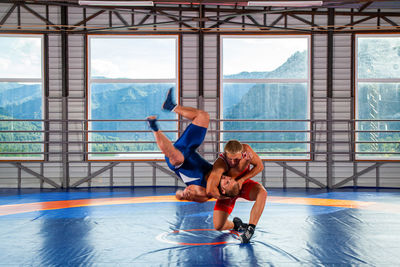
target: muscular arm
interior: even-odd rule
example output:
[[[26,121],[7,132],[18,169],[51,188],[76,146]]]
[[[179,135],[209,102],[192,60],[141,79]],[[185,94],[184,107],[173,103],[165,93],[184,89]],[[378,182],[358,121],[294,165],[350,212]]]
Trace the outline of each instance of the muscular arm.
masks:
[[[206,189],[203,187],[196,185],[188,185],[190,186],[186,187],[183,191],[177,192],[176,197],[180,200],[184,200],[193,201],[201,203],[206,202],[209,198],[206,193]]]
[[[251,158],[249,163],[253,166],[249,172],[244,175],[239,179],[237,181],[241,184],[247,180],[255,176],[259,173],[264,169],[263,163],[261,159],[253,150],[249,145],[245,144],[243,144],[245,148],[245,151],[251,155]]]
[[[206,191],[208,196],[210,197],[217,198],[226,198],[221,195],[218,187],[220,183],[220,180],[222,175],[226,170],[226,165],[224,161],[222,159],[218,158],[215,162],[208,178]]]

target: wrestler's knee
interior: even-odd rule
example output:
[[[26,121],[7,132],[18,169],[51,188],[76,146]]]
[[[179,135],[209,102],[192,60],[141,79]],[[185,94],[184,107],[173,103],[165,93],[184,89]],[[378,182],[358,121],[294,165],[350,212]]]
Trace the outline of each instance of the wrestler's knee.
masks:
[[[257,198],[259,198],[261,200],[266,201],[268,193],[267,195],[267,192],[263,186],[260,186],[260,188],[257,194]]]
[[[169,161],[171,165],[176,166],[180,165],[184,162],[184,158],[183,155],[179,154],[169,157]]]
[[[214,226],[215,230],[219,231],[223,230],[224,226],[224,223],[220,222],[215,222],[214,220]]]
[[[199,110],[197,114],[197,115],[193,121],[194,124],[205,128],[208,128],[209,124],[209,121],[210,117],[209,113],[202,110]]]
[[[198,116],[205,120],[209,121],[210,117],[209,113],[205,111],[201,110],[200,109],[199,114]]]
[[[226,218],[223,218],[226,216],[220,216],[220,214],[216,214],[214,213],[213,219],[213,223],[215,230],[222,231],[220,230],[224,230],[224,226],[226,222]]]
[[[260,184],[256,184],[251,190],[249,196],[250,200],[254,201],[258,199],[258,200],[262,200],[266,201],[267,196],[267,192],[264,187]]]

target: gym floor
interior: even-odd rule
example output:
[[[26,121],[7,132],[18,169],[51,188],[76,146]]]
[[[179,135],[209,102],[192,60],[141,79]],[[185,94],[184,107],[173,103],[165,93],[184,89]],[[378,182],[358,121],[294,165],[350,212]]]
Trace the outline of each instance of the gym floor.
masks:
[[[334,191],[297,189],[269,189],[266,207],[250,244],[239,244],[236,231],[213,231],[212,215],[215,202],[198,203],[177,201],[174,196],[175,187],[138,187],[134,188],[89,188],[64,191],[31,189],[0,189],[0,266],[195,266],[335,266],[339,265],[398,266],[400,258],[400,189],[343,189]],[[230,218],[236,216],[248,221],[252,203],[238,200]]]

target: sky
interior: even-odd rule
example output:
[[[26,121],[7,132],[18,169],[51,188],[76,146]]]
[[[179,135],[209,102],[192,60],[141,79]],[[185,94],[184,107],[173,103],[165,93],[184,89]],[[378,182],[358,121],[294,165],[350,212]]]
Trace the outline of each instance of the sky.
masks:
[[[297,51],[303,51],[308,49],[308,39],[304,37],[298,38],[282,38],[272,37],[268,38],[262,37],[223,37],[222,47],[223,59],[222,63],[223,69],[223,75],[237,74],[244,71],[251,72],[260,72],[271,71],[282,65],[289,57]]]
[[[23,37],[1,36],[0,39],[0,78],[41,78],[42,72],[42,37]]]
[[[102,76],[109,78],[152,79],[176,79],[177,49],[177,39],[173,37],[154,37],[138,38],[117,37],[109,38],[102,36],[93,36],[90,40],[90,57],[91,77]],[[273,37],[269,38],[249,37],[223,37],[223,74],[226,75],[239,73],[245,71],[251,72],[258,71],[272,71],[284,63],[294,52],[307,50],[308,45],[308,38],[301,38]],[[16,37],[6,36],[0,38],[0,78],[41,78],[41,51],[42,41],[40,37]]]
[[[114,35],[113,38],[99,37],[92,37],[90,41],[90,54],[91,77],[102,76],[109,78],[151,79],[172,79],[176,78],[177,44],[177,39],[173,38],[147,37],[145,38],[123,38],[125,37],[116,38]]]

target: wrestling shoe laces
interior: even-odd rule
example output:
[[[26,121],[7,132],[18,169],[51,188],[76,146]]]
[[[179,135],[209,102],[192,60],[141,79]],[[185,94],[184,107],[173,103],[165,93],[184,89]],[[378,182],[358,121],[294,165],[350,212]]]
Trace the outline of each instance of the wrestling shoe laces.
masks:
[[[253,226],[249,225],[248,226],[245,232],[241,235],[240,234],[240,239],[242,243],[249,243],[250,240],[254,233],[255,229]]]
[[[237,217],[234,217],[233,222],[234,224],[234,228],[232,228],[236,231],[245,231],[248,225],[249,224],[243,223],[241,219]]]
[[[172,89],[174,88],[170,88],[168,91],[167,96],[162,106],[162,109],[165,110],[169,111],[173,111],[177,104],[175,104],[173,98],[172,93]]]
[[[157,119],[155,118],[147,118],[147,121],[149,126],[153,131],[157,131],[159,130],[157,122]]]

